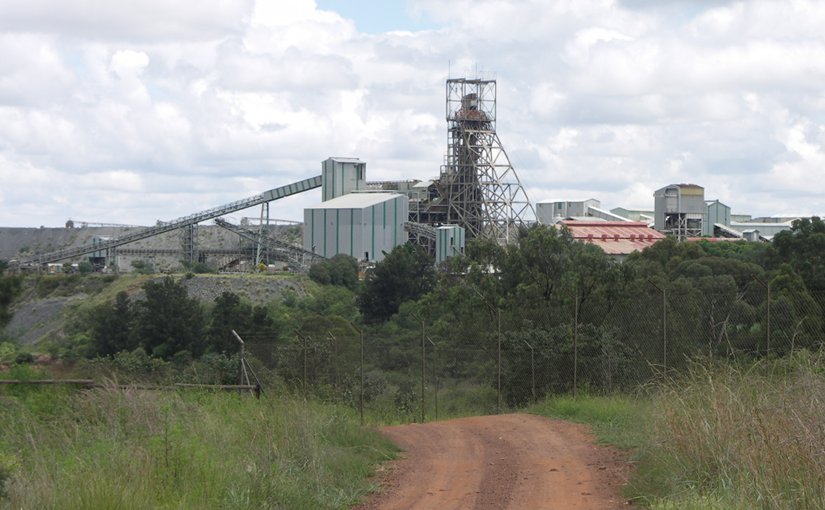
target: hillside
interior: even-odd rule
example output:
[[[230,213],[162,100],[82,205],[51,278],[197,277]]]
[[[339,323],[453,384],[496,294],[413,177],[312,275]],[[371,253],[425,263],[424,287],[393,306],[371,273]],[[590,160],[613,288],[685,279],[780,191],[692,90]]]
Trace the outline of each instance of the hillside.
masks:
[[[101,275],[94,274],[85,276],[75,275],[49,275],[27,278],[24,283],[24,290],[12,308],[13,316],[11,321],[0,333],[0,338],[8,338],[29,345],[45,340],[60,340],[65,338],[67,321],[78,311],[113,299],[118,292],[126,290],[133,298],[140,299],[142,285],[147,281],[161,279],[159,275]],[[305,276],[288,274],[271,275],[249,274],[205,274],[181,279],[190,295],[205,303],[210,303],[223,292],[232,292],[256,304],[264,304],[280,298],[287,292],[292,292],[301,297],[307,293],[309,281]]]

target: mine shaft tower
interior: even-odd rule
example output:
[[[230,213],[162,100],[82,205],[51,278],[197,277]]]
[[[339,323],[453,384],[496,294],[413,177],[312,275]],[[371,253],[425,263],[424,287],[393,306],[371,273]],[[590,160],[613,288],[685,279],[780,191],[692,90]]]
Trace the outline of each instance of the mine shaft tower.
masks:
[[[437,187],[445,223],[461,225],[467,230],[467,238],[481,237],[493,239],[503,245],[514,239],[519,226],[525,224],[529,211],[534,218],[535,212],[503,147],[496,132],[496,80],[466,79],[446,80],[446,118],[448,126],[448,150],[445,163],[442,167]]]

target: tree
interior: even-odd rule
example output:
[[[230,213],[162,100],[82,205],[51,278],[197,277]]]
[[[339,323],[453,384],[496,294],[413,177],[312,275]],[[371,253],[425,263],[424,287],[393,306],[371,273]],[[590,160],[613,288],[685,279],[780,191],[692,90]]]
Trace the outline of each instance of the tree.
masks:
[[[786,262],[790,264],[796,272],[800,274],[808,289],[813,292],[825,291],[825,223],[817,216],[810,219],[806,218],[794,221],[790,230],[778,233],[773,240],[773,245],[776,253],[774,262],[776,266]]]
[[[418,299],[433,288],[435,280],[433,261],[423,250],[410,243],[396,247],[379,262],[368,276],[358,301],[361,312],[367,322],[383,322],[399,311],[400,305],[405,301]]]
[[[353,290],[358,286],[358,263],[356,259],[350,256],[343,254],[338,254],[330,259],[321,261],[312,265],[309,271],[309,276],[312,280],[325,285],[327,284],[343,286]]]
[[[186,288],[168,276],[159,281],[149,281],[144,284],[145,299],[138,304],[135,329],[141,345],[155,356],[169,360],[175,353],[186,350],[196,356],[201,354],[205,346],[200,337],[204,327],[204,316],[198,301],[188,296]]]
[[[235,353],[238,349],[238,343],[232,334],[232,330],[243,331],[248,328],[251,318],[251,305],[241,302],[239,295],[229,292],[224,292],[215,299],[206,337],[207,341],[206,350],[210,352],[223,353]]]
[[[11,305],[21,290],[22,286],[22,279],[16,276],[4,276],[0,275],[0,327],[4,326],[11,320],[12,316],[10,309]]]
[[[131,301],[127,292],[122,291],[117,294],[114,303],[102,305],[94,310],[91,315],[91,355],[110,356],[122,351],[132,351],[138,346],[136,338],[132,331],[134,315]]]
[[[139,274],[152,274],[155,272],[154,265],[150,262],[142,260],[132,260],[131,265],[135,270]]]

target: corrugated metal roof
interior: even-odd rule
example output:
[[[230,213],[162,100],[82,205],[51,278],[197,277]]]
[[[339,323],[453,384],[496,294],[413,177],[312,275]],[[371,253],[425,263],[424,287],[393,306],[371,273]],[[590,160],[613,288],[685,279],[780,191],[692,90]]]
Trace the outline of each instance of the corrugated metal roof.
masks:
[[[643,222],[613,221],[563,221],[562,223],[571,233],[576,240],[593,244],[601,248],[605,253],[613,255],[622,255],[642,250],[654,244],[667,236],[650,228]]]
[[[397,198],[404,195],[398,193],[380,192],[367,192],[363,193],[351,193],[334,198],[307,208],[310,209],[357,209],[369,207],[377,204]]]

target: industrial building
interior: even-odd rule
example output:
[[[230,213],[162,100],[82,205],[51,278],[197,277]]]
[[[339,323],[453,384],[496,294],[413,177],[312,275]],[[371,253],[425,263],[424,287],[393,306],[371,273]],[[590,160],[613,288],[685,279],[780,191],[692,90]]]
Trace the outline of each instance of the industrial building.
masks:
[[[573,219],[580,219],[591,220],[594,218],[606,221],[628,221],[626,218],[607,210],[601,209],[600,201],[592,198],[586,200],[568,201],[548,201],[537,203],[536,206],[537,222],[547,225],[554,225],[564,220]]]
[[[699,237],[703,235],[707,218],[707,208],[704,197],[704,188],[694,184],[672,184],[659,189],[654,192],[654,228],[658,231],[675,237],[679,240],[684,240],[690,237]]]
[[[366,163],[357,158],[331,157],[322,162],[322,174],[274,188],[254,196],[149,227],[128,228],[113,236],[103,235],[84,245],[78,243],[53,251],[28,254],[17,263],[22,267],[37,268],[63,260],[78,261],[85,257],[99,267],[119,268],[119,257],[165,257],[176,263],[208,263],[216,269],[269,266],[274,259],[290,269],[305,270],[316,258],[345,253],[360,260],[381,261],[384,253],[410,239],[429,250],[438,261],[463,253],[465,240],[482,237],[504,244],[514,241],[519,229],[533,220],[550,225],[577,220],[584,223],[566,225],[570,228],[592,229],[595,221],[612,230],[590,238],[591,231],[582,230],[589,243],[600,244],[602,234],[613,239],[615,248],[626,238],[636,250],[657,238],[655,234],[632,230],[644,225],[682,240],[698,237],[769,240],[777,233],[790,228],[794,218],[756,218],[731,213],[730,207],[718,200],[705,200],[703,187],[693,184],[671,184],[654,192],[654,210],[602,209],[598,199],[545,201],[533,207],[496,132],[497,114],[496,80],[458,78],[445,80],[445,117],[447,129],[446,155],[437,177],[428,180],[366,181]],[[302,234],[284,235],[287,229],[271,229],[269,203],[321,187],[321,203],[304,211],[305,228]],[[210,220],[239,239],[232,247],[205,247],[198,226]],[[230,224],[223,216],[260,205],[260,214],[257,226]],[[144,240],[176,233],[181,248],[141,246]],[[296,240],[302,235],[301,247]]]
[[[354,192],[319,203],[304,210],[303,249],[327,258],[343,253],[364,261],[382,261],[385,253],[408,241],[404,227],[409,215],[409,199],[403,194],[380,192]]]
[[[636,251],[641,251],[651,246],[667,236],[652,229],[645,222],[615,221],[597,221],[565,220],[560,223],[569,231],[576,240],[597,246],[615,260],[622,261],[630,254]]]

